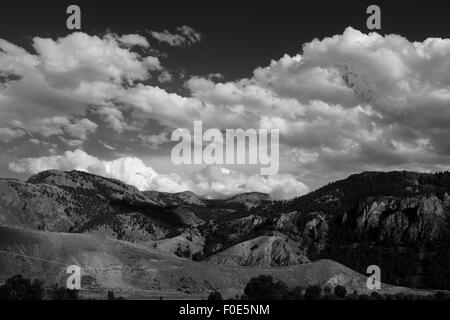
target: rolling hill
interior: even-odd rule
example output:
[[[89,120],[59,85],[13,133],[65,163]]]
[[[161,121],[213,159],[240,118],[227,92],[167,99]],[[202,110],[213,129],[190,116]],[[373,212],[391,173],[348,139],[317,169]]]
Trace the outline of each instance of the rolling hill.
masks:
[[[47,232],[8,227],[0,227],[0,282],[12,275],[19,273],[31,278],[39,278],[50,284],[55,283],[64,284],[67,276],[65,272],[68,265],[76,264],[82,268],[82,297],[100,297],[109,289],[127,298],[157,299],[160,297],[176,299],[187,298],[205,298],[211,290],[220,290],[226,298],[241,294],[247,282],[252,278],[262,274],[269,275],[284,282],[292,287],[318,284],[332,287],[338,284],[345,285],[350,291],[367,292],[365,277],[338,263],[328,260],[322,260],[302,265],[278,268],[230,267],[206,263],[200,263],[163,254],[159,251],[128,242],[86,234],[78,234]],[[429,292],[413,290],[385,285],[380,293],[414,292],[418,294],[429,294]]]

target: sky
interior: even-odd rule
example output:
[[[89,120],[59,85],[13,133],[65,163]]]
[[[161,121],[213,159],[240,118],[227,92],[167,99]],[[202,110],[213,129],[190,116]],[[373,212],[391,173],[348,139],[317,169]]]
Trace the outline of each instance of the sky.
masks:
[[[122,180],[141,189],[174,192],[189,190],[206,197],[224,197],[243,192],[266,192],[276,199],[292,198],[354,173],[365,171],[409,170],[427,172],[448,170],[450,155],[450,24],[448,19],[449,5],[444,2],[428,1],[420,4],[375,2],[381,7],[381,30],[368,30],[366,8],[372,2],[350,1],[343,3],[319,1],[231,1],[161,2],[145,1],[51,2],[27,3],[21,1],[0,6],[0,177],[24,178],[47,169],[82,170]],[[204,129],[277,129],[280,133],[278,174],[266,176],[260,174],[260,166],[252,164],[231,165],[177,165],[172,161],[171,152],[177,142],[171,141],[171,133],[178,128],[193,129],[194,121],[202,121]],[[68,30],[66,9],[72,3],[81,7],[81,30]]]

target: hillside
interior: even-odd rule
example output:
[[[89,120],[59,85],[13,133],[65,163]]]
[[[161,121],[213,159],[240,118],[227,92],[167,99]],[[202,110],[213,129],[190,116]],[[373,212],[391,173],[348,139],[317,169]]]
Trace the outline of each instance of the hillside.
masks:
[[[276,232],[272,235],[262,236],[246,241],[240,243],[236,245],[210,257],[208,261],[216,264],[230,266],[244,266],[265,267],[263,268],[297,265],[310,262],[305,252],[301,250],[301,243],[292,240],[282,233]]]
[[[291,287],[318,284],[332,287],[340,283],[352,291],[367,292],[366,278],[346,267],[333,261],[323,260],[303,265],[280,268],[263,268],[229,267],[200,263],[165,255],[158,251],[127,242],[85,234],[72,234],[36,231],[7,227],[0,227],[0,282],[10,276],[19,272],[27,277],[44,279],[47,283],[57,283],[64,284],[66,275],[65,270],[67,265],[76,264],[82,267],[82,295],[86,297],[97,297],[102,295],[106,290],[110,289],[127,298],[157,298],[161,297],[178,298],[204,298],[211,290],[219,290],[227,297],[233,297],[237,294],[242,294],[245,284],[253,277],[264,274],[270,275],[286,283]],[[387,286],[383,286],[381,293],[414,292],[409,289]],[[415,291],[420,294],[427,294],[427,292]],[[18,255],[8,255],[6,251]],[[39,258],[44,260],[37,260],[29,257]]]
[[[226,200],[227,203],[239,203],[243,204],[247,207],[249,208],[254,207],[259,205],[263,202],[268,202],[272,201],[270,195],[264,193],[256,192],[251,192],[249,193],[244,193],[233,196],[227,199]]]
[[[119,181],[76,171],[45,171],[25,181],[0,178],[0,225],[55,232],[67,232],[102,238],[126,241],[130,245],[157,251],[174,258],[181,257],[223,266],[246,267],[275,267],[300,264],[321,259],[335,260],[363,274],[368,265],[376,264],[382,268],[387,283],[403,286],[438,289],[450,289],[450,235],[449,227],[450,207],[450,173],[427,174],[410,172],[365,172],[334,182],[306,195],[287,201],[270,201],[266,194],[248,193],[234,196],[228,199],[204,199],[190,192],[172,194],[153,191],[142,192]]]
[[[183,211],[169,206],[164,202],[149,197],[134,187],[115,180],[77,171],[65,172],[52,170],[43,172],[31,177],[26,181],[10,179],[0,179],[0,224],[22,227],[38,230],[43,230],[61,232],[99,232],[111,234],[120,239],[125,238],[130,239],[136,238],[154,239],[163,238],[173,233],[177,229],[193,223],[190,215]]]
[[[350,176],[346,179],[334,182],[304,196],[288,201],[265,203],[251,210],[265,218],[266,226],[260,233],[278,229],[283,225],[283,232],[302,238],[310,259],[330,258],[345,264],[361,272],[370,264],[380,265],[385,271],[387,282],[404,285],[440,289],[450,289],[450,274],[448,270],[450,266],[450,230],[449,226],[450,210],[450,173],[446,172],[431,174],[408,172],[366,172]],[[320,219],[310,219],[314,216]]]

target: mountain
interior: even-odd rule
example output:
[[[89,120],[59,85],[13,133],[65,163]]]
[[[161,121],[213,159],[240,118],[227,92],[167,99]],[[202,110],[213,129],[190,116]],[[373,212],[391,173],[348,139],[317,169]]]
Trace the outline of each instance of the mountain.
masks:
[[[246,216],[246,203],[241,203],[238,199],[244,200],[249,197],[254,201],[258,198],[266,198],[263,194],[252,195],[248,194],[228,200],[215,199],[211,200],[200,197],[191,192],[169,193],[153,191],[141,191],[120,181],[78,171],[65,172],[54,170],[39,173],[24,181],[13,179],[0,179],[0,224],[39,230],[58,232],[90,233],[159,247],[172,254],[180,254],[180,249],[185,256],[186,246],[189,240],[181,241],[185,234],[195,234],[192,230],[210,220]],[[192,254],[203,250],[204,240],[190,248]]]
[[[371,264],[376,264],[385,270],[386,281],[400,285],[439,289],[450,289],[450,244],[450,172],[431,174],[400,171],[398,172],[364,172],[330,184],[306,195],[287,201],[272,202],[255,207],[251,211],[260,215],[265,222],[264,230],[259,230],[259,234],[274,230],[279,230],[293,237],[301,238],[311,260],[327,258],[340,262],[360,272],[364,272],[366,267]]]
[[[259,205],[263,202],[267,202],[271,201],[271,199],[270,195],[264,193],[256,192],[251,192],[247,193],[244,193],[233,196],[227,199],[226,200],[227,203],[239,203],[243,204],[247,207],[254,207]]]
[[[328,223],[332,225],[333,232],[342,231],[351,234],[355,240],[359,240],[363,238],[380,243],[389,242],[399,244],[413,243],[422,244],[440,239],[448,233],[447,221],[450,215],[450,173],[427,174],[408,172],[391,172],[387,173],[375,172],[368,172],[357,175],[353,175],[346,179],[332,183],[318,190],[307,195],[279,205],[275,205],[278,211],[319,212],[323,213]]]
[[[172,193],[153,191],[144,191],[143,193],[147,198],[152,199],[156,202],[161,203],[167,206],[191,205],[205,207],[207,204],[207,200],[199,196],[192,192],[188,191],[176,193]]]
[[[265,269],[292,268],[324,260],[334,260],[362,274],[371,265],[378,265],[383,271],[382,280],[392,285],[432,289],[450,289],[450,172],[431,174],[407,172],[364,172],[329,184],[306,195],[286,201],[271,201],[268,195],[257,193],[240,194],[227,199],[205,199],[191,192],[184,192],[172,194],[154,191],[141,191],[120,181],[77,171],[64,172],[51,170],[40,173],[24,181],[12,179],[0,179],[0,225],[38,231],[50,237],[62,235],[75,239],[95,239],[105,246],[113,246],[119,243],[157,253],[170,260],[182,258],[186,261],[196,261],[206,268],[261,268]],[[78,249],[73,248],[75,255]]]
[[[189,220],[184,213],[168,208],[166,204],[150,198],[136,188],[119,181],[77,171],[64,172],[52,170],[43,172],[31,177],[26,181],[11,179],[0,179],[0,224],[33,229],[60,232],[108,232],[118,238],[127,238],[133,237],[132,233],[139,233],[143,237],[165,237],[176,228],[185,226]]]

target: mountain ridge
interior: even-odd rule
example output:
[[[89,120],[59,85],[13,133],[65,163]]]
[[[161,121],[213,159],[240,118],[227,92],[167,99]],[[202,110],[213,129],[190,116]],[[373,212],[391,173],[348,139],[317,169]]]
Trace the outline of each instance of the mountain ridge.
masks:
[[[299,265],[320,259],[333,259],[363,274],[367,265],[376,264],[385,269],[387,282],[396,285],[441,289],[450,288],[450,283],[438,278],[439,273],[446,275],[447,253],[449,257],[450,174],[446,172],[431,174],[402,171],[386,172],[365,172],[331,183],[308,194],[290,200],[272,201],[268,195],[255,192],[236,195],[225,199],[206,199],[188,191],[173,194],[154,191],[140,191],[119,181],[79,171],[64,172],[52,170],[40,173],[24,181],[13,179],[0,179],[0,225],[20,227],[49,232],[68,232],[110,238],[157,250],[165,255],[185,258],[219,266],[274,267]]]

